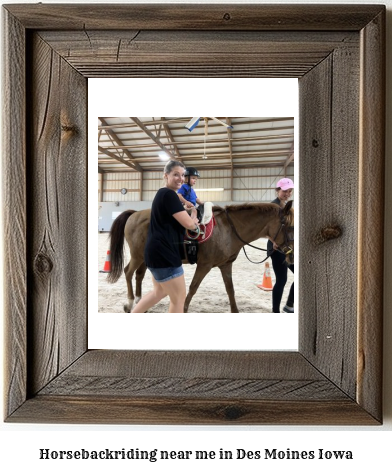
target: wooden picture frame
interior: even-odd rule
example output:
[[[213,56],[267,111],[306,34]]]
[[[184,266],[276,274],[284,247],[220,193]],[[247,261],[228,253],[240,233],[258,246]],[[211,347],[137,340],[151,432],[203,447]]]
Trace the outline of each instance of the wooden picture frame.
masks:
[[[6,369],[5,373],[5,420],[11,422],[77,423],[370,425],[382,423],[383,202],[385,110],[385,5],[78,5],[3,5],[4,37],[3,169],[4,191]],[[300,98],[300,202],[299,311],[300,336],[298,352],[189,352],[87,350],[87,77],[123,77],[299,77]]]

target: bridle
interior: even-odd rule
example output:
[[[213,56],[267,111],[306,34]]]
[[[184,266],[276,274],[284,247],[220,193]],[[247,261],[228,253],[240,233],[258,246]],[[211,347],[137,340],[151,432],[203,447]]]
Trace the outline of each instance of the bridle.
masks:
[[[294,241],[294,226],[288,226],[286,222],[286,218],[281,209],[279,209],[280,226],[273,240],[275,241],[279,234],[283,231],[284,237],[284,242],[283,246],[278,246],[276,250],[282,253],[286,256],[293,252],[293,247],[289,244]],[[267,252],[269,250],[257,247],[242,239],[234,225],[226,207],[225,211],[228,221],[234,233],[241,242],[255,249]],[[271,256],[267,254],[267,255],[261,262],[255,262],[251,261],[246,253],[244,246],[243,250],[246,257],[251,263],[259,264],[264,262]]]
[[[280,246],[277,247],[277,250],[282,253],[286,256],[293,252],[293,248],[291,244],[294,240],[294,226],[288,226],[286,222],[286,218],[281,209],[279,209],[280,226],[273,240],[275,241],[280,232],[283,232],[284,238],[284,243]]]

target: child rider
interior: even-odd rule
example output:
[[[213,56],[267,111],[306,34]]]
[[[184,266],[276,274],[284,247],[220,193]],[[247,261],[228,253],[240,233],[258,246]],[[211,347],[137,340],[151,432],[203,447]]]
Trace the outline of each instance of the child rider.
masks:
[[[196,204],[202,205],[203,203],[197,196],[193,188],[197,181],[200,175],[197,169],[193,167],[188,167],[185,171],[185,182],[177,192],[180,200],[184,206],[186,210],[191,210],[191,216],[192,218],[196,217],[197,212],[196,209]]]

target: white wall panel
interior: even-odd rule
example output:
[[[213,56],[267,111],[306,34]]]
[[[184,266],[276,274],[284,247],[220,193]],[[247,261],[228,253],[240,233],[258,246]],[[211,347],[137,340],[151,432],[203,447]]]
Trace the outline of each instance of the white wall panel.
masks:
[[[201,177],[196,184],[195,191],[201,200],[215,202],[249,202],[253,201],[268,202],[275,198],[275,187],[278,180],[284,177],[284,169],[273,167],[271,168],[260,168],[234,169],[233,186],[233,193],[231,193],[231,170],[227,169],[211,170],[201,170]],[[143,177],[142,189],[140,191],[140,173],[108,173],[104,175],[104,192],[103,201],[110,202],[135,202],[140,201],[140,195],[142,201],[152,201],[158,189],[164,185],[162,171],[156,172],[144,172]],[[288,177],[294,180],[294,166],[290,165],[286,171]],[[225,191],[200,191],[200,189],[208,189],[210,188],[223,188]],[[119,192],[123,188],[127,189],[128,193],[124,195]],[[100,175],[98,175],[98,187],[100,183]]]
[[[216,192],[212,191],[204,192],[206,191],[197,192],[197,190],[196,189],[197,195],[203,202],[213,202],[213,203],[221,201],[230,201],[230,191],[224,191]]]
[[[142,195],[142,200],[145,201],[152,201],[154,198],[157,191],[155,190],[153,191],[143,192]]]

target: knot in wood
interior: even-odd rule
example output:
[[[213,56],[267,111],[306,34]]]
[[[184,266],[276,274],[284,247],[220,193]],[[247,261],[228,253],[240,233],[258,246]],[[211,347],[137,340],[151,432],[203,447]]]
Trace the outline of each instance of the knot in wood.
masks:
[[[34,261],[34,268],[37,273],[44,274],[48,274],[52,271],[53,267],[53,263],[49,256],[41,252],[36,257]]]
[[[66,110],[61,110],[59,120],[61,130],[62,134],[62,140],[68,141],[73,136],[78,133],[78,130],[75,124],[71,119],[69,115]]]
[[[224,20],[229,21],[231,19],[231,15],[229,13],[225,13],[223,17]]]
[[[75,133],[77,132],[77,128],[75,126],[69,125],[61,125],[61,130],[65,132],[70,132]]]
[[[327,241],[335,239],[341,236],[342,234],[342,230],[340,226],[336,225],[332,225],[322,228],[316,235],[314,241],[317,245],[321,244]]]
[[[240,407],[234,406],[230,406],[225,408],[223,413],[224,413],[225,418],[229,420],[235,420],[239,418],[244,414]]]

